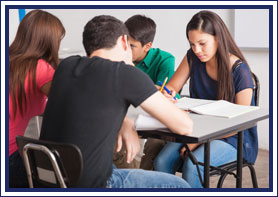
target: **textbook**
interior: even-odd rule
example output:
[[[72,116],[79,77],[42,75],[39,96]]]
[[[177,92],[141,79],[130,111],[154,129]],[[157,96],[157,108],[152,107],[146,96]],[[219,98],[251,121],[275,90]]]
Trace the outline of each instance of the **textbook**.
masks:
[[[175,106],[179,107],[180,109],[187,110],[200,114],[205,115],[221,117],[226,118],[232,118],[243,114],[252,111],[259,109],[259,107],[257,106],[248,106],[235,104],[224,100],[213,100],[197,99],[185,97],[180,99],[179,99]]]

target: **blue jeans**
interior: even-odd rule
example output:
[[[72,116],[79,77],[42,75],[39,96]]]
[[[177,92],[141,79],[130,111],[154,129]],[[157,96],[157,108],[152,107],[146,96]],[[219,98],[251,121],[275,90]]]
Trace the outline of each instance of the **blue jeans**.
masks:
[[[190,184],[192,188],[199,188],[203,187],[201,184],[196,167],[191,161],[188,156],[184,161],[180,158],[180,150],[184,145],[180,143],[167,143],[166,145],[158,155],[154,161],[154,169],[158,171],[165,172],[173,174],[182,166],[182,178]],[[214,140],[210,142],[210,165],[215,166],[223,165],[223,164],[237,160],[237,149],[231,145],[221,140]],[[204,145],[202,145],[192,152],[199,162],[204,162]],[[203,166],[199,165],[201,174],[203,178]]]
[[[117,169],[113,164],[113,169],[111,177],[108,179],[107,184],[107,188],[190,188],[190,185],[185,181],[181,178],[174,175],[169,174],[160,172],[150,171],[138,169]]]

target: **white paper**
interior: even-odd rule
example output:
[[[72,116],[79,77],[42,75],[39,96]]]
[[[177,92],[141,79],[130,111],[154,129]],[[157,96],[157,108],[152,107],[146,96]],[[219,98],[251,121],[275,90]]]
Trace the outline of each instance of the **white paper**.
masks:
[[[138,117],[135,122],[135,129],[138,130],[150,130],[159,129],[163,129],[168,128],[165,125],[156,119],[150,116],[148,116],[140,114],[139,116],[138,114]]]
[[[177,103],[175,105],[179,108],[184,110],[188,110],[194,107],[207,104],[209,103],[216,102],[213,100],[197,99],[185,97],[182,98],[177,100]]]
[[[205,115],[217,116],[219,117],[232,118],[238,116],[251,111],[259,109],[259,107],[255,106],[248,106],[235,104],[224,100],[219,100],[212,103],[197,106],[193,108],[190,108],[190,110],[196,113],[202,114]]]

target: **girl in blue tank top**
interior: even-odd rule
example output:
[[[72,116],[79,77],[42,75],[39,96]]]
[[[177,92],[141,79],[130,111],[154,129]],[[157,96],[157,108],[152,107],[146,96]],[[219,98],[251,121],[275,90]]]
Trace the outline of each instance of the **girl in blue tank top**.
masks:
[[[193,16],[187,26],[186,32],[191,48],[187,53],[183,59],[177,70],[166,87],[172,91],[172,96],[165,93],[164,95],[174,102],[173,96],[180,90],[190,77],[190,97],[194,98],[216,100],[223,99],[241,105],[255,105],[253,94],[253,83],[250,69],[244,57],[234,41],[222,19],[215,13],[208,11],[201,11]],[[166,172],[174,174],[182,165],[182,177],[194,188],[202,187],[196,168],[188,157],[184,158],[185,147],[180,143],[167,143],[166,145],[158,155],[154,161],[154,166],[155,170]],[[237,160],[237,134],[233,134],[221,139],[211,141],[210,146],[211,155],[210,162],[213,167]],[[244,131],[243,156],[245,160],[253,164],[257,158],[258,149],[257,128],[255,127]],[[199,162],[204,162],[204,145],[200,144],[188,144],[188,146]],[[242,62],[233,72],[232,67],[240,59]],[[201,165],[200,170],[203,177],[203,168]]]

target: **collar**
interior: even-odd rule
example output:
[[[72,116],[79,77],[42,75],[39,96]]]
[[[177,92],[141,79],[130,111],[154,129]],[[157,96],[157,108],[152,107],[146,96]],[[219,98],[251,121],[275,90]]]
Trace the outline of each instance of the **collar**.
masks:
[[[153,57],[154,51],[152,47],[148,52],[145,58],[139,63],[137,64],[139,65],[143,64],[144,65],[147,67],[149,67],[151,65]]]

